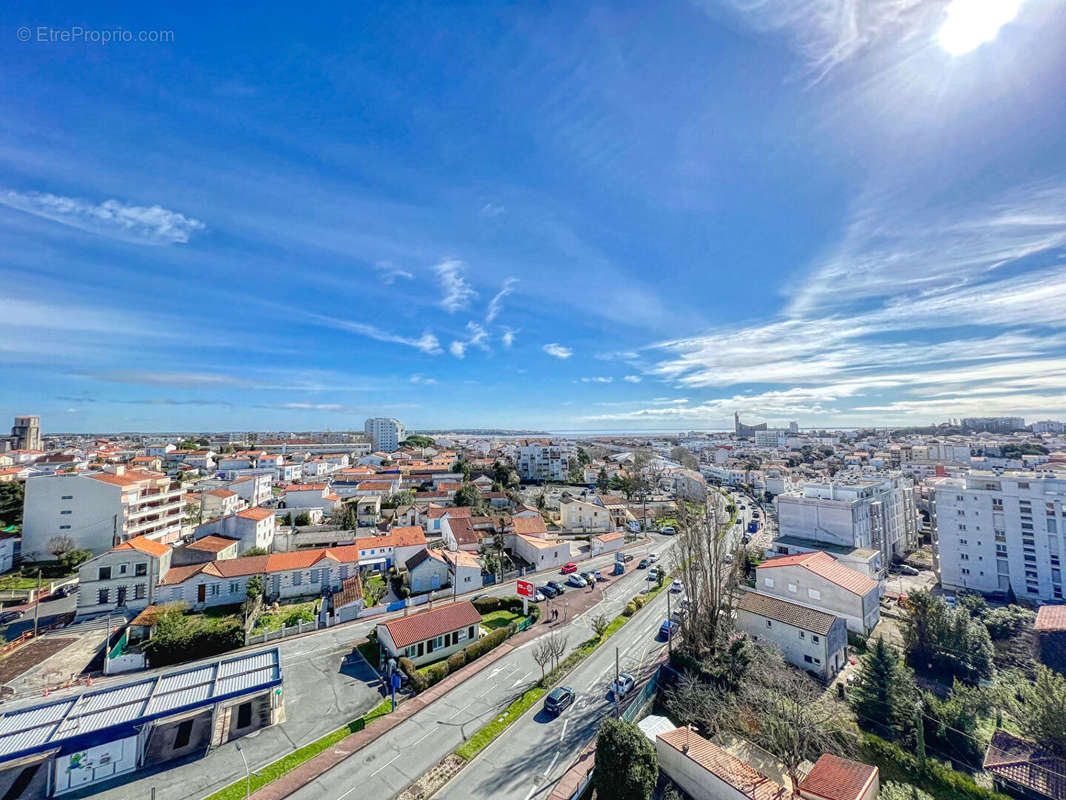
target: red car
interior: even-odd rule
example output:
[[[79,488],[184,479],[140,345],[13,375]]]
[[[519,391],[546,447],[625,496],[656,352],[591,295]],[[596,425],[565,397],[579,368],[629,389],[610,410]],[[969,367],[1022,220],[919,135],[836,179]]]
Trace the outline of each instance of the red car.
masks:
[[[569,562],[561,568],[561,574],[568,574],[573,573],[577,571],[577,565],[573,562]]]

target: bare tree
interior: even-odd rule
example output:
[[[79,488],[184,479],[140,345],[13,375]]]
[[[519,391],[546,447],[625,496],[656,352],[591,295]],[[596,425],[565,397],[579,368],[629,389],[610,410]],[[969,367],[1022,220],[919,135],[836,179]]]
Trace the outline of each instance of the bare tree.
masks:
[[[59,534],[52,537],[48,540],[46,547],[47,551],[57,559],[65,553],[72,551],[76,548],[76,542],[68,535]]]
[[[720,497],[715,493],[701,512],[692,510],[686,503],[679,505],[677,516],[678,525],[672,554],[673,566],[684,587],[689,606],[683,617],[681,647],[697,658],[714,652],[727,640],[732,628],[733,613],[743,561],[730,542],[732,538]]]
[[[547,638],[551,651],[553,662],[553,670],[558,668],[561,657],[566,653],[568,638],[557,631],[553,631]]]
[[[594,633],[596,634],[597,638],[602,638],[604,634],[610,625],[610,621],[605,614],[601,613],[594,616],[590,619],[590,624]]]
[[[532,655],[534,660],[542,670],[542,675],[541,682],[543,683],[545,679],[545,668],[553,657],[553,649],[548,637],[541,637],[535,644],[532,650]]]

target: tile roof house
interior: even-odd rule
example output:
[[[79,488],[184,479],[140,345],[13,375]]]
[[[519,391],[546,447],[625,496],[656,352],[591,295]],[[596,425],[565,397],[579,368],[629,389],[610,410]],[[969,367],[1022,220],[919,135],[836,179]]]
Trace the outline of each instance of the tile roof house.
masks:
[[[464,550],[475,552],[479,549],[482,535],[474,529],[472,521],[469,517],[460,517],[456,518],[444,517],[441,522],[441,535],[446,546],[453,550]]]
[[[773,596],[749,591],[742,594],[737,602],[736,613],[736,628],[757,640],[767,642],[779,649],[786,660],[796,666],[816,674],[824,680],[831,680],[847,662],[847,628],[843,618]]]
[[[799,795],[807,800],[875,800],[879,792],[879,771],[877,767],[839,757],[835,755],[826,753],[821,756],[797,787]]]
[[[788,790],[720,747],[687,728],[677,728],[657,735],[655,743],[660,769],[695,800],[788,800],[791,794]]]
[[[514,533],[518,534],[545,538],[548,533],[546,525],[542,517],[539,514],[534,517],[517,517],[513,518]]]
[[[171,568],[171,547],[146,537],[136,537],[120,544],[80,565],[78,569],[79,587],[77,598],[76,617],[84,618],[121,609],[133,611],[142,610],[156,601],[158,596],[157,586]]]
[[[1032,798],[1050,798],[1054,800],[1066,800],[1066,760],[1042,748],[1035,743],[1013,735],[1000,728],[996,730],[986,751],[983,762],[984,769],[993,775],[998,790],[1010,790],[1012,794],[1021,793]]]
[[[849,630],[867,634],[876,626],[880,619],[880,584],[867,576],[841,563],[828,553],[817,551],[768,559],[757,567],[756,587],[760,593],[774,595],[799,604],[844,617]]]
[[[376,628],[378,640],[384,650],[393,658],[406,657],[419,665],[443,659],[479,638],[481,617],[470,601],[462,601],[377,624]]]

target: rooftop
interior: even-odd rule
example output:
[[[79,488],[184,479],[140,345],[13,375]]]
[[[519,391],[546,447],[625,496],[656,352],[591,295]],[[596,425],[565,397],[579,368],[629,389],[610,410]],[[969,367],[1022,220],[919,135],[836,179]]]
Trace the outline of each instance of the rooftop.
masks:
[[[870,785],[878,776],[878,768],[863,763],[849,760],[827,753],[821,756],[799,785],[800,791],[831,800],[859,800],[865,793]]]
[[[827,636],[836,619],[833,615],[803,606],[778,598],[751,591],[742,593],[737,606],[738,610],[742,610],[822,635]]]
[[[860,596],[865,595],[877,588],[877,583],[870,578],[840,563],[832,556],[822,551],[778,557],[767,560],[758,566],[758,570],[770,569],[779,567],[800,566],[848,591]]]
[[[658,735],[656,739],[685,755],[705,770],[753,800],[786,800],[788,793],[786,789],[721,748],[696,733],[684,728],[678,728]]]
[[[481,617],[470,601],[463,601],[446,606],[414,614],[384,623],[380,623],[378,627],[385,627],[397,648],[404,648],[413,643],[420,642],[432,637],[480,623]]]

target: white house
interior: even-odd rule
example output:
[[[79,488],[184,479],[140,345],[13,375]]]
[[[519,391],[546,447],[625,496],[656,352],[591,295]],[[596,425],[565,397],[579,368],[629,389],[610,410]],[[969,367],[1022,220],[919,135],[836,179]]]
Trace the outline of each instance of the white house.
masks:
[[[376,628],[378,641],[387,654],[394,658],[405,656],[418,665],[440,660],[465,647],[480,637],[481,616],[470,601],[462,601],[414,614],[378,624]]]
[[[832,679],[847,662],[847,630],[844,618],[769,595],[749,591],[742,594],[737,605],[736,628],[757,640],[768,642],[781,651],[786,661],[796,666],[814,673],[827,681]]]
[[[846,566],[823,551],[768,559],[758,566],[756,572],[756,587],[759,592],[776,596],[807,607],[845,617],[848,630],[868,634],[880,621],[880,584],[869,577]]]
[[[79,568],[79,586],[76,616],[80,618],[122,609],[140,610],[156,602],[158,584],[171,567],[171,547],[144,537],[135,537],[83,563]]]
[[[614,527],[611,512],[606,508],[597,504],[580,500],[575,498],[560,501],[561,525],[566,530],[590,532],[595,531],[611,531]]]
[[[623,532],[613,532],[592,537],[591,542],[592,555],[597,555],[606,552],[611,552],[619,550],[623,547],[625,539]]]
[[[515,534],[514,539],[513,552],[533,566],[536,571],[550,569],[561,566],[570,561],[572,556],[570,542],[557,539],[546,539],[534,536]]]

